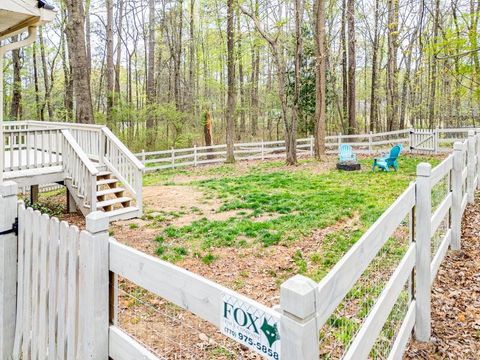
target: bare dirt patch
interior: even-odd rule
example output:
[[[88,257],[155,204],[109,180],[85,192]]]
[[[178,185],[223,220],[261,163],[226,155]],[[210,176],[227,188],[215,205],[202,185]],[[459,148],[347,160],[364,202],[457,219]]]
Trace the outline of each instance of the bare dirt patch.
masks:
[[[462,237],[462,251],[449,251],[438,273],[432,292],[432,343],[425,344],[412,341],[406,354],[405,359],[480,359],[480,198],[477,193],[476,204],[468,206],[463,220]]]
[[[193,208],[197,208],[204,211],[216,211],[222,203],[214,199],[206,199],[204,193],[198,189],[192,186],[182,185],[173,185],[171,186],[148,186],[143,188],[144,206],[151,211],[163,211],[168,212],[175,211],[190,210]]]

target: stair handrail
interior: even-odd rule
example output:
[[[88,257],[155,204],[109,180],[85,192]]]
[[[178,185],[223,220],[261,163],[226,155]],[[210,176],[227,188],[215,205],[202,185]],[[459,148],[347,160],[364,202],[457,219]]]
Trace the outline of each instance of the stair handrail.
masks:
[[[135,197],[136,205],[140,212],[141,215],[142,211],[142,185],[143,174],[145,167],[139,159],[115,136],[111,130],[106,127],[102,127],[102,132],[105,138],[105,149],[103,158],[103,162],[107,167],[123,184]]]
[[[63,168],[66,176],[70,178],[73,185],[77,186],[78,195],[84,197],[86,202],[90,207],[90,211],[96,211],[96,204],[97,176],[99,172],[94,163],[89,159],[87,154],[81,148],[69,130],[63,128],[62,132],[64,140],[62,155]]]

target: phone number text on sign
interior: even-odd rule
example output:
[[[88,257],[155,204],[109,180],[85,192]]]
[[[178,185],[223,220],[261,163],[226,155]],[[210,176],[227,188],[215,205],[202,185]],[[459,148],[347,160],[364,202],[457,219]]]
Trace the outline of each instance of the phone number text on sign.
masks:
[[[280,323],[280,315],[277,313],[267,308],[262,308],[256,304],[247,301],[230,294],[224,294],[223,301],[220,330],[225,335],[265,357],[269,359],[280,360],[280,336],[279,331]]]

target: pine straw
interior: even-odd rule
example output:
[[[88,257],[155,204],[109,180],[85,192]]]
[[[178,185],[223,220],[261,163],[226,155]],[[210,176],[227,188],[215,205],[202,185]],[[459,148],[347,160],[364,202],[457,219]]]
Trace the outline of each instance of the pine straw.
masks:
[[[480,194],[477,194],[476,203],[467,207],[462,227],[462,249],[458,251],[449,251],[440,269],[433,287],[432,296],[432,341],[429,345],[412,341],[406,354],[405,359],[480,359]]]

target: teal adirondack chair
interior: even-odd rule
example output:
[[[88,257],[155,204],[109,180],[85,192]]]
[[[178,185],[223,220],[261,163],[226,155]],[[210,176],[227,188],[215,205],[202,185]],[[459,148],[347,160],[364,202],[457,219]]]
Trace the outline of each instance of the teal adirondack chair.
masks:
[[[351,161],[356,162],[357,160],[356,155],[353,151],[351,145],[345,144],[341,144],[339,147],[339,161],[342,162],[347,162]]]
[[[388,172],[391,167],[393,167],[395,171],[397,171],[399,166],[397,160],[402,149],[402,145],[395,145],[390,151],[390,153],[380,158],[375,158],[374,161],[372,168],[372,171],[375,171],[376,166],[380,169]]]

